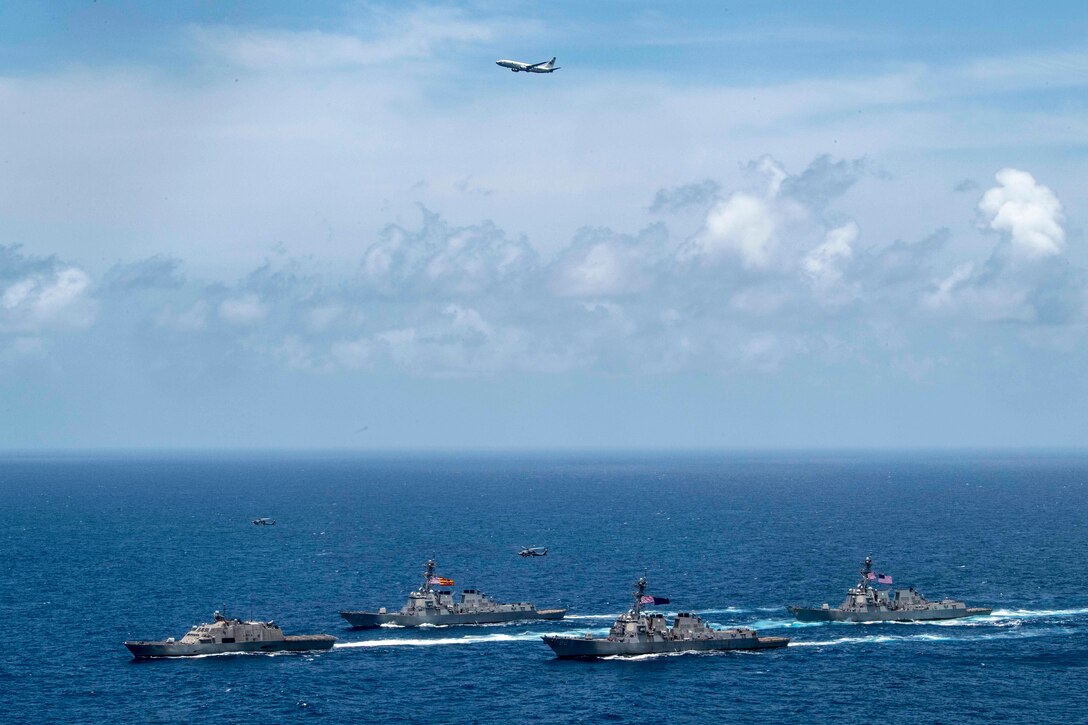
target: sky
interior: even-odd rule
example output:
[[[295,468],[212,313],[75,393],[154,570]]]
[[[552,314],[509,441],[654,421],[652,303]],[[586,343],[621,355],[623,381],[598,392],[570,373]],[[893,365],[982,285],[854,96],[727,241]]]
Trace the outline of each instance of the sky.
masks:
[[[1088,8],[1082,3],[945,2],[521,3],[12,1],[0,11],[0,449],[325,448],[370,450],[1084,447],[1088,426],[1088,198]],[[501,57],[537,63],[556,55],[553,74],[513,73],[494,64]]]

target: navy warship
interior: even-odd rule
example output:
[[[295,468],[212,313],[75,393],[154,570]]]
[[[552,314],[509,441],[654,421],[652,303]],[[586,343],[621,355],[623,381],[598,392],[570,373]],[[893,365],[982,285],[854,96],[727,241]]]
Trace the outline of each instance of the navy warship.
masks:
[[[656,598],[645,594],[646,581],[643,577],[636,584],[633,607],[616,620],[606,638],[594,638],[588,634],[578,637],[548,635],[541,637],[558,657],[564,659],[593,659],[610,656],[628,656],[695,651],[742,650],[766,649],[785,647],[790,639],[782,637],[760,637],[755,630],[748,628],[716,629],[709,626],[693,613],[678,612],[670,628],[663,614],[643,612],[643,604],[668,603],[668,599]]]
[[[198,655],[245,652],[269,652],[323,650],[330,649],[336,640],[333,636],[324,634],[287,636],[275,622],[247,621],[226,617],[216,610],[212,622],[195,625],[178,641],[172,637],[162,641],[125,641],[125,645],[137,659],[167,657],[182,657]]]
[[[463,589],[460,601],[455,601],[452,591],[441,587],[453,586],[454,580],[435,575],[435,563],[432,559],[426,563],[421,586],[417,590],[410,593],[406,604],[399,611],[389,612],[383,607],[376,612],[358,611],[341,611],[340,615],[356,629],[377,627],[386,624],[412,627],[425,624],[436,625],[469,625],[499,623],[526,620],[559,620],[565,615],[566,609],[538,609],[531,603],[525,602],[509,604],[495,602],[482,592],[475,589]]]
[[[882,590],[875,587],[872,582],[891,584],[891,578],[872,573],[872,556],[867,556],[862,566],[858,583],[850,589],[839,607],[833,609],[826,603],[819,607],[788,606],[788,610],[797,620],[809,622],[832,621],[862,622],[943,620],[990,614],[991,608],[968,607],[964,602],[948,599],[930,602],[912,587],[889,590]]]

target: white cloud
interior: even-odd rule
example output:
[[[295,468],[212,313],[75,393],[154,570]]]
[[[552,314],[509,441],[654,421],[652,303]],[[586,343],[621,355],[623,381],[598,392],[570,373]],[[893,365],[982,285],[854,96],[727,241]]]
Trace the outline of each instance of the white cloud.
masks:
[[[756,334],[741,343],[739,353],[742,364],[753,369],[766,373],[778,371],[786,358],[795,352],[796,342],[784,339],[780,335],[769,332]]]
[[[634,236],[619,235],[607,229],[584,229],[579,231],[571,245],[561,252],[553,264],[550,274],[550,287],[558,295],[564,297],[605,297],[638,293],[650,288],[656,281],[653,268],[663,259],[667,233],[661,225],[655,225]]]
[[[86,296],[92,280],[83,270],[76,267],[60,267],[32,274],[7,283],[0,295],[0,328],[31,330],[49,326],[62,325],[82,327],[91,324],[94,318],[94,305]]]
[[[250,325],[263,319],[268,313],[268,307],[256,294],[247,294],[242,296],[223,300],[219,306],[220,317],[229,323],[241,326]]]
[[[985,216],[988,228],[1008,234],[1014,254],[1028,258],[1036,258],[1061,254],[1065,247],[1062,206],[1055,194],[1047,187],[1037,183],[1030,173],[1011,168],[1005,168],[996,173],[996,179],[999,185],[987,191],[979,202],[979,209]]]
[[[679,253],[680,261],[697,260],[714,263],[731,254],[737,255],[745,267],[757,269],[768,266],[777,241],[777,223],[767,202],[750,194],[738,193],[718,203],[708,213],[704,230],[690,241]]]
[[[158,258],[112,268],[95,291],[78,267],[49,258],[28,260],[0,247],[0,333],[14,333],[12,310],[40,310],[39,316],[61,319],[86,296],[101,302],[104,329],[129,329],[153,369],[164,370],[181,358],[198,374],[270,363],[298,373],[399,372],[437,377],[571,371],[781,370],[785,361],[815,352],[829,366],[891,352],[879,329],[903,330],[894,354],[924,360],[910,326],[924,327],[943,317],[958,323],[1009,321],[1063,325],[1084,318],[1085,275],[1075,270],[1062,276],[1043,257],[1032,264],[1011,264],[999,254],[949,270],[933,269],[947,234],[935,234],[919,243],[873,241],[868,248],[859,247],[860,225],[836,208],[845,189],[867,171],[861,163],[819,158],[796,175],[768,156],[749,166],[760,175],[764,188],[727,189],[696,233],[677,245],[662,222],[631,235],[604,228],[583,228],[545,265],[526,239],[512,237],[491,221],[458,226],[427,210],[418,226],[388,225],[354,262],[335,270],[312,258],[279,255],[233,282],[213,282],[182,271],[177,261]],[[1007,212],[1011,203],[1047,201],[1050,191],[1001,175],[1003,194],[993,218],[1012,219],[997,246],[1007,245],[1037,215]],[[1055,197],[1043,210],[1061,210]]]
[[[389,225],[364,254],[362,267],[365,281],[383,294],[436,296],[441,295],[474,295],[493,290],[498,287],[520,285],[537,266],[537,254],[524,239],[511,240],[491,222],[462,227],[450,227],[435,213],[423,209],[423,226],[417,231],[410,231],[399,225]]]
[[[855,222],[851,221],[842,226],[828,231],[823,243],[810,251],[802,260],[802,269],[809,278],[816,292],[830,300],[842,302],[857,295],[856,286],[844,283],[845,268],[853,258],[853,245],[859,236],[859,228]]]
[[[281,358],[289,369],[297,370],[315,373],[332,373],[335,369],[333,362],[320,360],[314,347],[299,336],[294,334],[285,336],[280,344],[272,349],[273,354]]]
[[[951,273],[935,282],[935,288],[923,298],[923,305],[932,309],[947,309],[954,305],[956,293],[971,279],[974,272],[974,264],[968,261],[956,267]]]
[[[969,316],[984,322],[1002,322],[1064,324],[1084,320],[1085,281],[1083,271],[1070,267],[1065,258],[1065,236],[1062,203],[1050,189],[1038,183],[1030,173],[1005,167],[996,174],[997,185],[983,195],[978,205],[983,228],[999,232],[1001,236],[985,263],[964,262],[951,273],[938,279],[933,289],[921,299],[924,307]]]

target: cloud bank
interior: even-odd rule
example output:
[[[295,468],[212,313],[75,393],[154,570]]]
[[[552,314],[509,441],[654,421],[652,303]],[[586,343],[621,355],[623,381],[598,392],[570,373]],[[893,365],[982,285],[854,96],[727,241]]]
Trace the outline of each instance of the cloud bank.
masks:
[[[917,241],[867,239],[864,228],[835,206],[849,188],[870,176],[865,160],[835,160],[822,155],[795,174],[769,156],[752,163],[744,188],[725,192],[717,183],[694,182],[704,212],[687,233],[657,222],[632,235],[603,227],[583,229],[551,256],[488,221],[460,226],[423,207],[416,225],[389,224],[365,244],[355,265],[336,271],[320,270],[304,258],[280,257],[231,282],[204,280],[185,272],[185,262],[160,256],[113,266],[97,280],[75,265],[53,258],[33,258],[7,246],[0,257],[0,327],[9,360],[21,349],[42,352],[27,341],[101,329],[162,370],[184,356],[186,366],[276,367],[307,374],[397,372],[436,377],[494,375],[515,372],[625,371],[634,375],[666,371],[771,372],[794,360],[816,359],[826,366],[882,358],[889,365],[913,349],[931,346],[934,325],[945,325],[948,335],[1002,321],[1063,326],[1079,336],[1086,318],[1084,271],[1068,265],[1061,204],[1056,194],[1024,171],[1002,168],[978,202],[979,224],[997,239],[985,259],[948,260],[945,233]],[[654,199],[687,199],[689,192],[665,189]],[[897,329],[895,344],[889,348],[887,330]]]

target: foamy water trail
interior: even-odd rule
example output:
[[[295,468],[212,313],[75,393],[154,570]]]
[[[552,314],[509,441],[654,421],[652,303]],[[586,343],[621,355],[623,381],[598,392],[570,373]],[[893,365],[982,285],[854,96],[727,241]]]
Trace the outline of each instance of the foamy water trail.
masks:
[[[536,634],[523,633],[518,635],[503,634],[473,635],[458,637],[428,638],[390,638],[339,643],[334,644],[334,648],[364,648],[385,647],[462,645],[523,641],[538,639],[542,635]]]
[[[183,659],[187,660],[220,657],[251,656],[272,657],[298,655],[313,656],[321,652],[318,650],[307,650],[303,651],[290,651],[268,652],[250,651],[252,652],[229,652],[211,653],[192,655],[187,655],[181,658],[173,657],[155,657],[151,659]]]
[[[888,622],[886,623],[904,626],[975,627],[1019,627],[1025,624],[1025,620],[1038,623],[1042,620],[1050,619],[1065,620],[1072,618],[1088,616],[1088,608],[1072,608],[1068,609],[1033,610],[1023,609],[996,609],[989,615],[978,615],[956,619],[902,622]],[[868,624],[885,624],[883,623],[864,623]]]
[[[627,656],[619,656],[617,655],[598,658],[604,661],[622,661],[633,662],[653,660],[669,657],[675,657],[690,654],[707,654],[707,652],[670,652],[666,653],[651,653],[639,655]]]
[[[730,606],[725,608],[712,609],[690,610],[699,616],[721,614],[732,614],[743,613],[749,611],[748,609]],[[675,616],[675,613],[670,612],[670,616]]]
[[[793,640],[789,647],[820,647],[859,644],[881,644],[897,642],[912,642],[971,641],[1045,636],[1072,633],[1074,629],[1053,627],[1042,629],[1024,627],[1026,623],[1041,623],[1047,619],[1062,619],[1088,617],[1088,607],[1059,609],[997,609],[990,615],[948,620],[905,622],[803,622],[790,619],[769,618],[746,622],[731,619],[725,622],[710,622],[715,627],[748,626],[758,630],[804,630],[816,627],[862,627],[858,634],[813,641]],[[580,636],[587,633],[597,636],[605,635],[609,628],[591,624],[609,622],[620,615],[614,613],[568,615],[565,619],[586,623],[591,626],[560,629],[523,631],[515,633],[495,632],[444,637],[392,637],[335,643],[334,648],[426,647],[432,646],[467,645],[538,641],[543,635]],[[921,631],[914,634],[884,634],[886,625],[909,627],[975,628],[973,633]],[[716,614],[736,614],[748,611],[780,611],[782,607],[757,607],[748,610],[731,607],[723,609],[698,611],[701,616]],[[616,658],[631,661],[689,654],[683,652],[655,654]],[[490,628],[525,627],[524,621],[480,626]],[[261,654],[265,656],[295,653],[226,653],[200,656],[229,656],[237,654]],[[424,625],[428,629],[449,629],[446,625]],[[980,627],[995,630],[987,633],[977,632]],[[394,625],[388,629],[407,629]]]
[[[759,650],[691,650],[676,652],[652,653],[629,656],[609,656],[598,658],[603,661],[616,661],[633,662],[648,661],[670,657],[697,656],[705,657],[710,656],[758,656],[764,653]]]
[[[1023,609],[996,609],[989,615],[979,619],[1000,618],[1006,618],[1010,617],[1022,619],[1029,618],[1066,617],[1072,617],[1088,615],[1088,608],[1073,608],[1071,609],[1029,610]]]
[[[823,626],[826,623],[818,622],[803,622],[795,620],[779,619],[765,619],[743,624],[756,630],[773,629],[798,629]]]
[[[958,636],[924,633],[907,635],[846,636],[828,640],[808,641],[791,641],[788,647],[821,647],[843,645],[866,644],[882,644],[898,642],[971,642],[987,640],[998,640],[1017,639],[1048,636],[1059,634],[1071,634],[1074,630],[1062,628],[1058,629],[1027,631],[1019,630],[969,636]]]
[[[1024,624],[1025,620],[1038,621],[1048,619],[1058,619],[1063,620],[1080,617],[1088,617],[1088,607],[1082,608],[1050,609],[995,609],[991,614],[940,620],[858,622],[802,622],[791,619],[768,618],[742,623],[755,629],[777,629],[784,628],[793,629],[809,627],[882,627],[887,625],[914,627],[1018,627]],[[756,607],[754,611],[774,611],[782,608]],[[737,626],[738,622],[733,622],[728,626]]]

